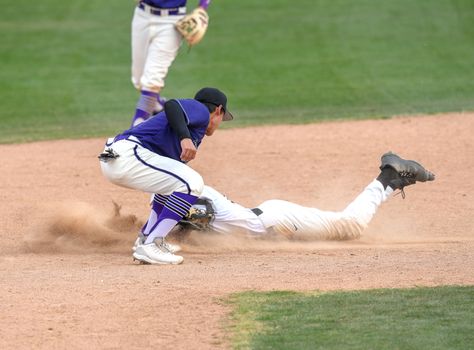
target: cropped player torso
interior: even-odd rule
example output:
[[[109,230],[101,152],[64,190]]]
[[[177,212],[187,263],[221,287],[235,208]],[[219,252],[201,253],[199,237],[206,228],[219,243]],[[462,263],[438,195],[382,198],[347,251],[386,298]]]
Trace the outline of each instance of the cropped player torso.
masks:
[[[136,137],[144,147],[160,155],[180,161],[181,149],[180,141],[177,135],[171,128],[168,123],[165,113],[162,112],[143,123],[122,133],[115,139],[123,139],[131,135]],[[210,117],[208,109],[201,103],[193,99],[180,99],[176,100],[181,106],[185,114],[192,140],[196,148],[199,147],[208,126]]]

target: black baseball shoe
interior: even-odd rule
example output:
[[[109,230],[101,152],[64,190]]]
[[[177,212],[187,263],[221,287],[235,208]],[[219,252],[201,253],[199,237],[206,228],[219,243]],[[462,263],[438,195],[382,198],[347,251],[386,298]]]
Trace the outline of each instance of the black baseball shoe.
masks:
[[[381,158],[381,165],[380,167],[381,173],[377,179],[382,183],[385,188],[389,185],[393,190],[397,189],[401,190],[404,196],[403,188],[410,185],[414,184],[418,181],[419,182],[433,181],[435,179],[435,175],[429,171],[425,169],[422,165],[415,161],[411,160],[406,160],[391,152],[386,152]]]

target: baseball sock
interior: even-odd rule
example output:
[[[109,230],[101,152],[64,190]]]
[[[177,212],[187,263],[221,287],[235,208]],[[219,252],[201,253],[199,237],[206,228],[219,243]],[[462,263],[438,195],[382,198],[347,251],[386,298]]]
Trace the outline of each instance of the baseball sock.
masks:
[[[156,114],[162,111],[163,111],[164,107],[164,103],[165,104],[167,100],[159,94],[158,94],[157,98],[157,102],[154,109],[153,114]]]
[[[161,195],[159,194],[155,194],[153,198],[152,204],[152,208],[148,219],[147,221],[141,230],[142,234],[146,236],[151,232],[152,228],[156,225],[159,215],[160,215],[168,196]]]
[[[136,108],[135,114],[132,120],[132,127],[135,126],[148,119],[153,112],[159,95],[158,93],[147,91],[142,90],[140,97],[137,103]]]
[[[195,196],[178,192],[173,192],[167,199],[161,212],[156,222],[151,229],[144,243],[149,244],[153,242],[157,238],[165,238],[173,228],[189,211],[191,207],[199,198]]]

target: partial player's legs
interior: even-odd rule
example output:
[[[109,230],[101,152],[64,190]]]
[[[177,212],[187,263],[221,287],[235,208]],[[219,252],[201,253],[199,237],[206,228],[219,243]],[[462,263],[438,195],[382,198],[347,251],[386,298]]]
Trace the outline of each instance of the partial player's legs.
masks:
[[[387,199],[394,191],[398,189],[402,191],[404,197],[403,187],[415,184],[417,180],[420,182],[433,181],[435,177],[434,174],[428,171],[420,164],[412,160],[405,160],[391,152],[387,152],[381,158],[380,175],[343,211],[342,219],[356,224],[359,229],[359,234],[367,227],[373,216],[381,203]]]
[[[139,235],[136,240],[132,249],[132,252],[135,252],[138,245],[145,243],[145,240],[156,226],[159,217],[163,209],[168,198],[168,196],[158,194],[154,194],[152,197],[150,205],[151,205],[151,209],[149,217],[147,221],[140,231]],[[182,248],[180,246],[175,244],[167,243],[168,250],[169,250],[173,253],[179,252]]]
[[[143,73],[148,52],[148,48],[150,40],[151,32],[150,20],[152,15],[141,10],[137,7],[135,10],[131,26],[131,78],[133,84],[137,90],[141,90],[140,80]]]
[[[144,239],[143,243],[138,245],[133,255],[135,259],[148,263],[167,264],[178,264],[182,262],[183,258],[173,254],[178,250],[176,246],[166,243],[165,238],[174,227],[187,213],[191,207],[197,200],[202,191],[203,183],[201,176],[189,167],[181,163],[162,157],[157,157],[146,149],[142,148],[137,150],[135,155],[146,169],[143,169],[142,174],[155,173],[155,175],[150,175],[146,183],[151,185],[148,189],[160,194],[155,195],[151,213],[147,224],[143,231]],[[168,185],[163,185],[163,171],[160,169],[167,169],[165,178],[167,178]]]
[[[202,192],[204,184],[201,176],[194,170],[182,163],[169,158],[160,156],[128,140],[122,140],[114,143],[112,147],[119,157],[107,163],[101,163],[103,173],[109,180],[115,184],[151,193],[159,193],[153,204],[149,219],[143,231],[145,237],[144,241],[137,245],[133,254],[134,258],[143,262],[155,264],[180,264],[184,258],[173,254],[177,250],[172,246],[166,243],[164,239],[172,229],[187,213]]]
[[[147,27],[141,28],[143,17],[142,11],[138,9],[135,15],[132,27],[132,80],[135,86],[141,91],[141,95],[138,101],[135,114],[132,121],[132,126],[138,125],[163,109],[165,99],[160,96],[160,91],[164,86],[168,70],[177,55],[181,42],[181,37],[175,29],[174,24],[181,16],[167,16],[163,17],[145,14],[150,17],[146,19]],[[135,33],[147,32],[147,41],[143,43],[143,37]]]
[[[380,174],[342,213],[340,220],[336,220],[334,224],[339,231],[352,232],[358,235],[367,227],[381,203],[390,197],[394,190],[400,189],[404,195],[403,188],[416,183],[416,181],[422,182],[434,180],[434,174],[428,171],[420,164],[411,160],[404,160],[392,152],[388,152],[381,157]]]
[[[350,204],[342,211],[327,211],[309,207],[304,207],[297,204],[279,200],[273,200],[262,203],[259,207],[263,212],[260,216],[266,227],[270,227],[276,232],[284,235],[289,238],[304,240],[346,240],[359,238],[361,233],[365,228],[382,202],[394,191],[390,189],[385,190],[379,181],[373,180]]]
[[[153,15],[145,12],[137,7],[135,10],[132,22],[131,38],[132,50],[132,83],[140,92],[140,96],[136,105],[135,113],[130,126],[135,126],[149,118],[153,111],[157,102],[158,94],[159,90],[151,89],[143,89],[141,82],[141,78],[144,72],[146,62],[149,52],[149,44],[152,39],[153,32],[152,21]]]
[[[154,111],[157,101],[159,97],[159,93],[152,92],[144,90],[142,90],[136,106],[135,113],[131,123],[131,127],[135,126],[145,121],[150,118]]]
[[[165,242],[165,238],[176,225],[186,214],[190,209],[193,204],[197,201],[198,197],[191,194],[187,194],[179,192],[174,192],[166,198],[162,197],[163,201],[160,203],[154,202],[149,219],[142,232],[143,236],[143,241],[139,241],[132,256],[136,259],[142,262],[154,264],[179,264],[183,261],[183,257],[173,254],[181,249],[177,246]]]
[[[165,79],[168,73],[169,68],[177,56],[181,42],[181,36],[175,29],[174,24],[180,16],[169,16],[167,17],[161,17],[154,19],[155,23],[154,30],[149,46],[146,61],[144,67],[143,73],[140,79],[140,85],[142,89],[159,92],[165,85]]]
[[[411,160],[404,160],[395,154],[388,152],[382,156],[379,176],[368,185],[360,195],[341,212],[324,211],[313,208],[308,208],[284,201],[268,201],[258,207],[263,210],[262,219],[267,227],[272,227],[276,231],[288,236],[327,239],[349,239],[358,238],[362,232],[367,226],[380,205],[397,189],[403,190],[404,187],[420,182],[430,181],[434,180],[434,174],[428,171],[420,164]]]

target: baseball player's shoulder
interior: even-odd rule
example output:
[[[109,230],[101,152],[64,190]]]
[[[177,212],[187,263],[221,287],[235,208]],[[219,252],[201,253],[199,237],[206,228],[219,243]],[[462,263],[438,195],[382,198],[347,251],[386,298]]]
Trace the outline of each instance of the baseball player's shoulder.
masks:
[[[200,114],[203,113],[208,115],[209,111],[205,104],[194,99],[188,98],[190,99],[178,99],[176,100],[186,112],[191,113]]]

